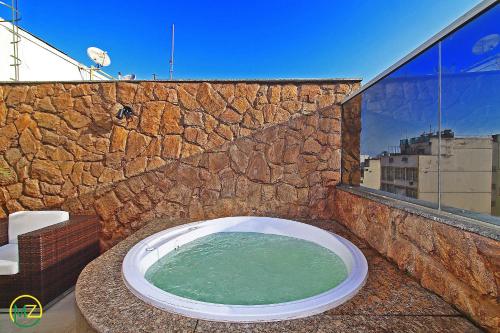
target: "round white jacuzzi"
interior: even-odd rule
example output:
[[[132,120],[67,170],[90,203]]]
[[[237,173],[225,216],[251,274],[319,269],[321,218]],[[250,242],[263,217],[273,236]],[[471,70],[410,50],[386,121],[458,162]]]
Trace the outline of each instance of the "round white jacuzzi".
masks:
[[[354,296],[364,285],[368,272],[367,261],[361,251],[349,241],[337,235],[316,227],[299,222],[277,218],[244,216],[222,218],[188,224],[162,231],[144,239],[130,249],[123,261],[122,273],[125,283],[132,293],[147,303],[170,312],[205,320],[237,322],[260,322],[293,319],[317,314],[340,305]]]

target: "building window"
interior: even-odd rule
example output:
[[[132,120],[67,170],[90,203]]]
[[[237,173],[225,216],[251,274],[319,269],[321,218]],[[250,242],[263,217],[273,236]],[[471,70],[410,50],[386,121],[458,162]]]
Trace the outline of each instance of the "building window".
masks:
[[[394,178],[397,180],[403,180],[402,173],[403,169],[401,168],[396,167],[395,169],[394,167]]]
[[[409,197],[413,198],[417,198],[417,191],[414,189],[410,188],[406,188],[406,196]]]
[[[387,167],[387,180],[390,181],[394,181],[394,168],[392,167]]]
[[[406,168],[406,180],[411,181],[417,181],[418,175],[417,168]]]

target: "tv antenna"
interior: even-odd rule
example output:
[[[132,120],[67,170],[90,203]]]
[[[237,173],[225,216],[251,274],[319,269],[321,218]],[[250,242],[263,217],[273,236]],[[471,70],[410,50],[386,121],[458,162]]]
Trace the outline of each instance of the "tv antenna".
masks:
[[[97,65],[95,66],[91,66],[90,71],[90,80],[94,79],[93,78],[93,72],[97,70],[97,71],[101,69],[100,68],[108,66],[112,63],[109,56],[106,51],[104,51],[96,47],[89,47],[87,50],[87,54],[92,61]]]
[[[174,24],[172,24],[172,28],[171,43],[171,55],[169,63],[170,65],[170,71],[169,69],[170,76],[170,80],[173,80],[174,62],[174,44],[175,28]]]

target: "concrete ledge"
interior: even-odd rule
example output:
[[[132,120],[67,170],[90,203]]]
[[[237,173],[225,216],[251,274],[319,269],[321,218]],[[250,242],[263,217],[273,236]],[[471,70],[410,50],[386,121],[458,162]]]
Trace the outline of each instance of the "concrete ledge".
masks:
[[[499,241],[500,239],[500,220],[495,217],[472,212],[466,212],[457,208],[446,207],[444,211],[439,211],[431,206],[432,204],[424,201],[400,196],[398,195],[358,186],[339,185],[338,188],[350,193],[381,203],[390,207],[398,209],[430,219],[434,221],[439,222],[467,231]]]
[[[185,79],[163,80],[87,80],[65,81],[19,81],[15,82],[11,81],[0,81],[0,85],[16,85],[56,83],[70,84],[81,83],[114,83],[118,82],[139,83],[144,82],[167,83],[200,83],[204,82],[213,83],[277,83],[281,84],[286,83],[292,83],[296,84],[301,83],[310,83],[317,84],[326,83],[326,84],[338,82],[361,82],[363,78],[268,78],[270,79],[260,78],[248,79],[242,78],[240,79]]]

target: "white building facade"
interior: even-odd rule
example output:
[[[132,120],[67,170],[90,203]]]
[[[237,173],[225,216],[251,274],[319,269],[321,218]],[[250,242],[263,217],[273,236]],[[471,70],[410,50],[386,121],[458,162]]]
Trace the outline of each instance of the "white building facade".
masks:
[[[19,81],[70,81],[91,80],[91,68],[77,61],[66,54],[23,29],[19,28],[18,33],[19,40],[18,45],[18,57],[20,61],[19,70]],[[15,78],[14,71],[13,47],[12,43],[13,39],[12,24],[9,22],[0,22],[0,81],[11,81]],[[112,79],[112,77],[101,71],[93,70],[92,77],[95,80],[105,80]],[[4,21],[1,17],[0,21]]]

